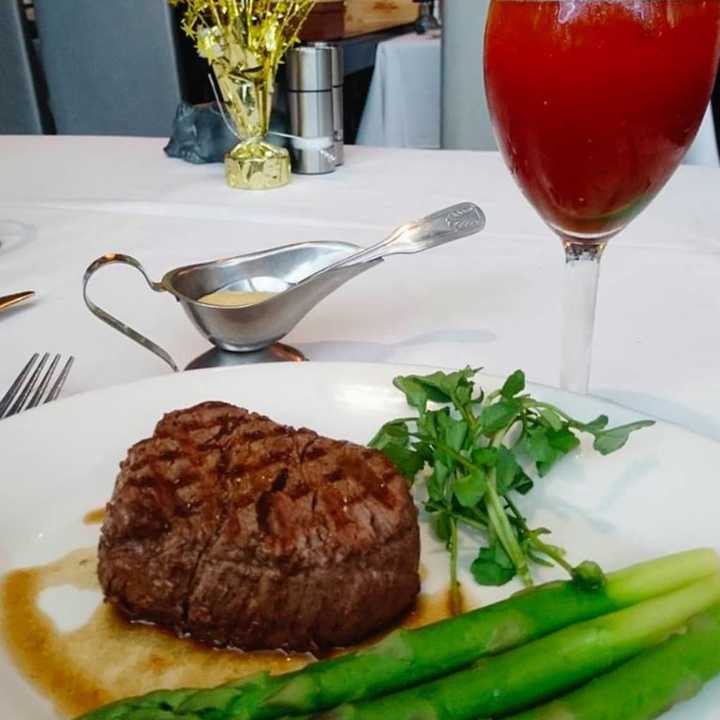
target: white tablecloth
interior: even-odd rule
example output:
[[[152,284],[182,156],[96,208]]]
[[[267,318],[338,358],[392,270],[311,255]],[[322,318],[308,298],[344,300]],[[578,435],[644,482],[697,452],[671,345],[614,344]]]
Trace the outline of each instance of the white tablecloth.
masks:
[[[499,157],[493,153],[348,148],[347,164],[331,176],[295,177],[287,188],[261,193],[234,191],[225,186],[222,165],[194,166],[163,157],[161,140],[136,138],[0,137],[0,294],[29,289],[39,292],[36,301],[0,315],[0,388],[9,384],[32,351],[61,351],[78,357],[65,392],[73,393],[168,372],[161,361],[89,315],[81,298],[81,275],[91,259],[111,250],[137,255],[156,279],[173,266],[295,241],[343,239],[367,245],[398,224],[454,202],[472,199],[484,208],[489,219],[485,233],[420,255],[395,257],[349,283],[319,305],[286,339],[314,360],[355,360],[457,366],[469,363],[501,375],[522,366],[532,380],[553,385],[558,382],[562,269],[562,249],[519,193]],[[623,234],[613,241],[603,261],[591,392],[681,424],[720,439],[720,202],[720,170],[683,166],[655,203]],[[168,348],[182,366],[209,348],[171,298],[151,293],[137,273],[115,265],[98,273],[91,291],[96,300]]]
[[[441,38],[411,33],[378,44],[374,71],[356,142],[362,145],[395,147],[440,148],[441,68]]]

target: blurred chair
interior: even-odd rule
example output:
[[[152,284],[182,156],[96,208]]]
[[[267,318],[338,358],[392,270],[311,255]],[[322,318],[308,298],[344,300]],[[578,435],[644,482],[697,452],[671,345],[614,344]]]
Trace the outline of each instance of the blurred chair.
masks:
[[[485,95],[483,71],[484,29],[490,0],[443,0],[442,10],[443,26],[442,70],[442,117],[441,138],[442,148],[485,150],[495,150],[497,146],[492,131]],[[699,132],[684,161],[688,164],[718,166],[718,151],[712,114],[709,108]]]
[[[485,96],[483,69],[483,45],[485,22],[490,0],[442,0],[443,35],[442,58],[442,91],[441,144],[442,148],[485,150],[495,150],[496,146],[490,122]]]
[[[174,115],[182,96],[174,10],[162,0],[34,0],[35,11],[42,58],[49,89],[50,103],[58,134],[76,134],[169,136]]]
[[[44,87],[40,68],[29,32],[28,22],[20,0],[0,0],[0,134],[40,134],[51,129],[52,125],[44,99]]]

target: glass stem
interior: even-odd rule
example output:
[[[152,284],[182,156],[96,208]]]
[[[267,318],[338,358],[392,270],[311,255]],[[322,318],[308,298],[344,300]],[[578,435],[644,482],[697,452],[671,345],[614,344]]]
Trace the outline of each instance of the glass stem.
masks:
[[[580,242],[563,238],[566,260],[564,298],[563,302],[564,310],[560,385],[564,389],[584,394],[588,391],[591,363],[593,334],[594,326],[600,261],[606,242]]]

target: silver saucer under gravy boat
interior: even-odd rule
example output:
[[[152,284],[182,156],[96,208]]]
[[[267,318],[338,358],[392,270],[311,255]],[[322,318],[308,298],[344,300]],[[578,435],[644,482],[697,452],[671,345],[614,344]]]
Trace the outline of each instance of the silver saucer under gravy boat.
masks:
[[[169,293],[175,297],[199,332],[218,348],[234,352],[252,352],[268,347],[288,334],[315,305],[346,282],[382,262],[383,257],[392,254],[416,253],[480,231],[486,222],[482,211],[473,203],[461,203],[400,227],[379,243],[365,249],[346,242],[309,242],[283,246],[229,258],[185,266],[168,271],[159,282],[153,281],[137,259],[121,253],[109,253],[93,261],[84,273],[83,296],[88,309],[101,320],[157,355],[175,371],[179,368],[167,351],[94,303],[88,295],[88,284],[95,272],[106,265],[120,263],[132,266],[141,273],[152,290]],[[199,299],[219,291],[273,292],[268,298],[254,304],[231,306],[210,304]]]

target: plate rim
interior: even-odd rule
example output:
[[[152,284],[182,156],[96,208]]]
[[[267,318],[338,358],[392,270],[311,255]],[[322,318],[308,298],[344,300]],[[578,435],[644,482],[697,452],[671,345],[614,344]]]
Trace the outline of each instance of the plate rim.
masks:
[[[358,368],[385,369],[394,368],[393,372],[398,371],[414,374],[424,374],[428,371],[439,371],[452,372],[462,368],[418,363],[386,363],[336,360],[323,361],[287,362],[278,363],[266,362],[254,364],[185,370],[175,373],[154,375],[125,382],[114,383],[103,387],[80,391],[67,397],[61,397],[51,403],[44,404],[3,419],[0,423],[0,442],[6,433],[6,429],[36,417],[55,413],[74,404],[120,392],[124,389],[159,384],[178,382],[190,372],[193,378],[197,377],[224,374],[230,375],[252,373],[261,370],[266,371],[273,367],[280,371],[284,371],[291,367],[293,372],[320,366],[332,368]],[[683,425],[644,411],[638,410],[608,398],[589,393],[585,395],[567,390],[554,385],[532,381],[526,378],[527,386],[531,388],[538,388],[582,401],[596,402],[626,412],[635,414],[639,420],[649,419],[660,425],[669,426],[676,430],[693,436],[716,446],[720,446],[720,440],[698,432]],[[500,383],[506,376],[485,372],[482,366],[478,368],[478,376],[486,381]]]

